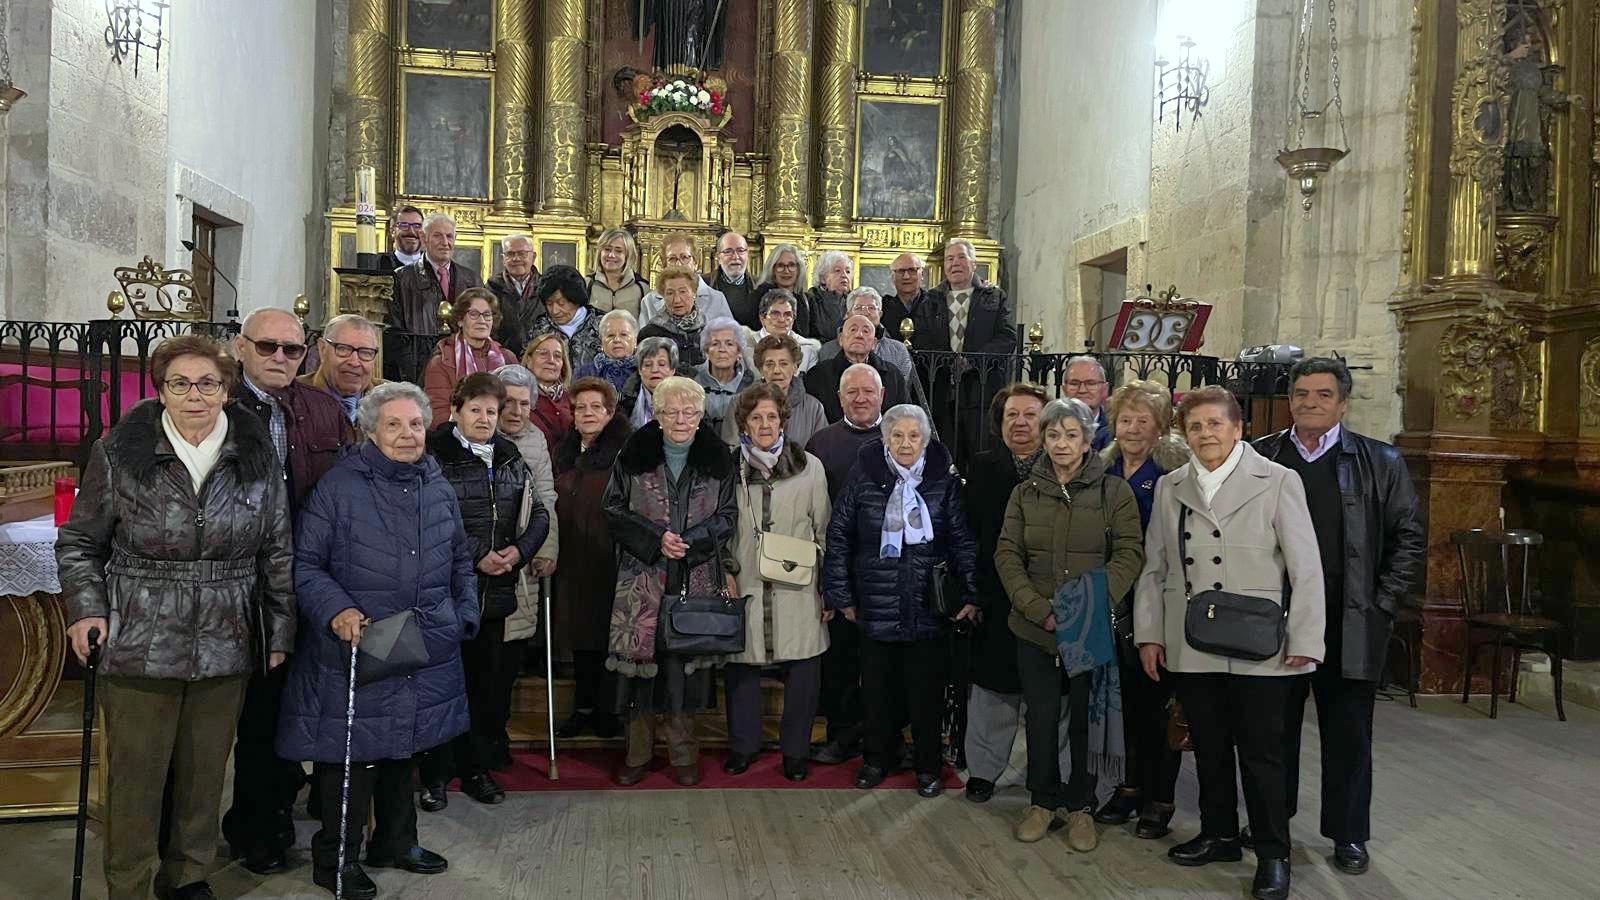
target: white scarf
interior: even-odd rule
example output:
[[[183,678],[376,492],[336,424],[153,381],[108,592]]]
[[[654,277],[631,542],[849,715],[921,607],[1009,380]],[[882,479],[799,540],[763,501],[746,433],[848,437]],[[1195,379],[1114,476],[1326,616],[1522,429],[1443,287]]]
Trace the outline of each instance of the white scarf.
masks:
[[[228,430],[228,415],[224,412],[219,413],[218,420],[209,435],[202,439],[199,445],[193,445],[183,438],[168,412],[163,411],[161,419],[162,425],[176,456],[189,473],[194,490],[198,496],[205,479],[217,462],[223,442]]]
[[[885,459],[897,478],[896,486],[887,501],[880,539],[880,558],[899,558],[902,554],[902,546],[929,542],[934,536],[930,511],[918,488],[923,477],[926,463],[926,452],[908,469],[900,465],[885,447]]]
[[[1196,456],[1189,462],[1196,477],[1196,485],[1208,507],[1214,496],[1229,476],[1237,467],[1244,452],[1244,441],[1237,442],[1225,461],[1214,470],[1207,470]]]
[[[494,447],[492,441],[487,443],[477,443],[470,440],[460,431],[459,426],[454,426],[453,431],[454,435],[461,444],[481,460],[492,472],[493,468]]]
[[[588,314],[588,307],[578,307],[572,319],[566,325],[556,325],[557,329],[570,339],[584,322]]]

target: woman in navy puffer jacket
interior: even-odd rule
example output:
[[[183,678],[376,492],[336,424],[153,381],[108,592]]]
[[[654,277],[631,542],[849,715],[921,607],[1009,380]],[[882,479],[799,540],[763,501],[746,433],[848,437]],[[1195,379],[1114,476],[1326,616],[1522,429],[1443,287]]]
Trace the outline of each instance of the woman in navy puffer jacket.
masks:
[[[296,538],[295,573],[300,625],[275,748],[282,758],[313,761],[322,786],[322,829],[312,838],[314,882],[332,890],[337,867],[341,793],[346,753],[346,719],[350,639],[359,637],[364,619],[375,621],[414,608],[430,658],[421,669],[358,686],[349,749],[352,760],[344,884],[346,898],[375,897],[376,887],[356,863],[369,804],[375,809],[377,823],[365,856],[367,866],[401,868],[424,875],[442,871],[448,866],[443,858],[418,846],[415,806],[412,801],[413,754],[442,744],[466,730],[469,722],[460,644],[477,633],[480,614],[472,559],[454,492],[424,449],[430,406],[422,390],[408,383],[392,382],[370,390],[357,410],[362,431],[370,437],[320,481],[302,515]]]
[[[855,785],[865,789],[878,785],[899,760],[895,710],[903,703],[911,721],[918,793],[929,798],[941,791],[940,725],[945,674],[945,621],[931,609],[931,583],[937,563],[947,563],[950,584],[959,596],[957,620],[976,616],[976,541],[962,509],[961,482],[945,446],[932,438],[927,413],[914,405],[893,406],[882,417],[883,439],[862,446],[854,472],[833,507],[823,566],[823,589],[830,612],[842,614],[861,628],[861,677],[866,730],[864,760]]]

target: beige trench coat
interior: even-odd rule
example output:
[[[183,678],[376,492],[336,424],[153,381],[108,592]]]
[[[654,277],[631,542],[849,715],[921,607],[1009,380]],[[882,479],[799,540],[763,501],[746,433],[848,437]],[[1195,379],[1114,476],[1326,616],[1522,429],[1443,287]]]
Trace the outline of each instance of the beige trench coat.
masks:
[[[1324,658],[1325,604],[1323,579],[1318,545],[1300,476],[1266,459],[1246,444],[1239,463],[1208,504],[1203,499],[1191,467],[1186,464],[1158,480],[1146,540],[1146,563],[1136,587],[1134,618],[1136,643],[1164,645],[1168,671],[1179,673],[1223,673],[1264,676],[1287,676],[1315,670],[1314,664],[1291,669],[1282,662],[1286,656],[1301,656],[1320,661]],[[1218,588],[1231,592],[1270,599],[1282,605],[1286,578],[1292,593],[1284,653],[1260,662],[1226,658],[1194,650],[1185,640],[1185,580],[1177,532],[1180,504],[1189,507],[1188,532],[1189,577],[1195,592]]]
[[[821,548],[824,543],[831,510],[824,467],[818,458],[801,450],[798,443],[786,440],[772,483],[770,509],[764,513],[763,486],[749,480],[749,466],[740,458],[741,481],[736,488],[739,515],[734,540],[735,554],[739,566],[738,585],[740,594],[750,597],[746,607],[746,652],[726,659],[732,663],[757,664],[809,659],[823,653],[829,646],[827,627],[821,620],[823,605],[820,593]],[[760,577],[756,533],[760,526],[756,515],[770,515],[770,531],[816,542],[819,547],[817,571],[809,587],[800,588],[766,582]],[[771,643],[767,641],[769,615]]]

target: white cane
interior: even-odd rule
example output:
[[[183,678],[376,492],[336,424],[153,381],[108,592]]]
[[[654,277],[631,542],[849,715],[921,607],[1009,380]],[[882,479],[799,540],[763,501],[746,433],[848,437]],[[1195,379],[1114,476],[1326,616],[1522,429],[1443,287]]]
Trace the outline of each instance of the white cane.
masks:
[[[343,879],[346,863],[347,834],[351,773],[351,747],[353,727],[356,678],[357,646],[355,642],[351,642],[350,659],[350,671],[347,695],[346,736],[345,740],[344,765],[339,824],[336,882],[334,900],[343,900]]]
[[[554,707],[552,622],[550,595],[547,578],[539,578],[540,600],[544,619],[547,701],[548,746],[549,762],[548,768],[550,781],[559,780],[556,754],[556,742]]]

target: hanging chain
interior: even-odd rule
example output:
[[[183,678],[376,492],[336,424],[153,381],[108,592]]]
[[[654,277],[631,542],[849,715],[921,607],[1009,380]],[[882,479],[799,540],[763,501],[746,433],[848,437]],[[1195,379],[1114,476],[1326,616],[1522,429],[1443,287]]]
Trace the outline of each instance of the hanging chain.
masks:
[[[1336,12],[1336,0],[1328,0],[1329,10],[1330,58],[1330,79],[1332,95],[1331,101],[1335,111],[1339,126],[1342,149],[1349,151],[1350,145],[1342,109],[1341,78]]]
[[[1304,146],[1305,124],[1309,98],[1309,88],[1311,77],[1308,44],[1308,34],[1311,27],[1314,5],[1314,0],[1305,0],[1297,37],[1296,57],[1302,66],[1302,71],[1296,73],[1298,84],[1293,96],[1293,104],[1290,112],[1291,120],[1290,125],[1295,134],[1293,149],[1298,149]]]

